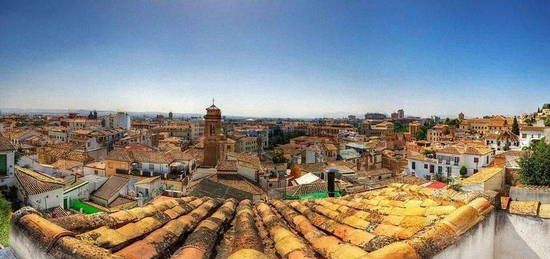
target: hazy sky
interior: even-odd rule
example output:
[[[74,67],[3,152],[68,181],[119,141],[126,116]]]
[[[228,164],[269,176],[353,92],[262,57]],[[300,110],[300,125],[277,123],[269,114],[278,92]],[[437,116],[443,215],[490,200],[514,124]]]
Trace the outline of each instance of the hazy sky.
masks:
[[[261,1],[204,1],[137,0],[47,1],[0,0],[0,108],[109,109],[113,110],[203,113],[213,97],[224,114],[259,116],[316,116],[337,113],[359,114],[370,111],[390,112],[402,107],[409,115],[455,114],[461,111],[469,117],[486,114],[514,114],[532,111],[550,100],[550,1],[466,1],[374,0],[364,1]]]

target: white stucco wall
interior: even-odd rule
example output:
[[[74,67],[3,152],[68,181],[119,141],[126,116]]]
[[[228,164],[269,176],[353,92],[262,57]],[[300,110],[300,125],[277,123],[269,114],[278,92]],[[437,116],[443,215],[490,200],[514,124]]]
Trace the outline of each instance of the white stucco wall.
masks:
[[[495,248],[495,253],[494,258],[508,258],[513,259],[517,258],[528,259],[536,259],[550,258],[550,219],[542,219],[537,217],[523,216],[511,214],[503,212],[498,212],[497,217]]]
[[[5,176],[0,177],[0,186],[11,186],[15,184],[15,171],[14,166],[15,152],[13,151],[0,151],[0,154],[6,155],[6,157],[7,175]]]
[[[490,214],[487,219],[466,233],[462,235],[460,240],[455,244],[447,248],[432,258],[436,259],[520,259],[537,259],[550,258],[550,219],[543,219],[535,217],[515,215],[504,211],[495,211]]]
[[[455,244],[447,248],[432,258],[436,259],[489,259],[494,258],[493,253],[495,242],[495,236],[496,214],[494,211],[481,223],[473,228],[473,229],[462,235],[462,239]]]
[[[29,195],[28,200],[28,205],[34,208],[39,210],[43,210],[51,208],[58,206],[62,206],[63,198],[63,189],[61,188],[55,190],[39,194],[33,195]]]

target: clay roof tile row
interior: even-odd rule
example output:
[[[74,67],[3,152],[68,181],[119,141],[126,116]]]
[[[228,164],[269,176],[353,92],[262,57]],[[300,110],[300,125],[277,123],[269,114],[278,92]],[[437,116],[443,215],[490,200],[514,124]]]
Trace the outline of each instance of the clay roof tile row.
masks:
[[[11,221],[12,229],[35,241],[26,246],[16,245],[12,247],[16,253],[22,255],[33,249],[50,253],[55,257],[106,258],[206,258],[215,256],[221,258],[360,258],[430,258],[459,240],[460,235],[484,219],[493,207],[480,191],[468,194],[446,190],[434,190],[415,185],[395,183],[386,188],[337,198],[328,198],[305,201],[290,201],[276,200],[253,202],[245,199],[239,203],[234,199],[193,198],[163,199],[143,207],[106,214],[83,215],[77,214],[48,221],[31,209],[25,208],[15,213]]]

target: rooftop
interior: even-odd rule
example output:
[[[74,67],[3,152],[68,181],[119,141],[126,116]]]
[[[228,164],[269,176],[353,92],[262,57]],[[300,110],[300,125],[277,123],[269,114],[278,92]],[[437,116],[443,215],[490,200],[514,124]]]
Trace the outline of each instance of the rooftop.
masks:
[[[11,247],[18,256],[26,257],[37,252],[46,253],[55,258],[206,258],[210,257],[227,258],[384,258],[430,258],[458,241],[461,235],[483,220],[494,209],[484,192],[461,193],[450,190],[435,190],[415,185],[393,184],[389,187],[339,198],[326,198],[314,200],[292,201],[269,200],[253,203],[248,200],[221,199],[189,197],[174,199],[164,199],[146,206],[115,212],[110,214],[102,213],[89,215],[77,214],[49,220],[31,208],[23,208],[12,215],[10,236],[20,240]]]
[[[465,179],[461,181],[460,182],[460,183],[465,185],[472,184],[478,184],[483,183],[487,181],[500,172],[503,172],[504,169],[499,167],[489,167],[485,168],[481,168],[480,171]]]
[[[34,171],[34,170],[16,166],[16,170],[15,175],[18,182],[28,195],[34,195],[43,193],[59,189],[63,190],[65,184],[62,179],[56,178],[40,172]]]
[[[11,143],[9,139],[0,135],[0,151],[10,151],[15,150],[15,148]]]

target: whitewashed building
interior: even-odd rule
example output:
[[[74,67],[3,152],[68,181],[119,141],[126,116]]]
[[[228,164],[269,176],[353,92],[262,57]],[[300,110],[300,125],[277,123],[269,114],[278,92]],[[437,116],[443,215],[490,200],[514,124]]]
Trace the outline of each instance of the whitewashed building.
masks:
[[[15,173],[17,181],[16,180],[17,194],[18,198],[24,205],[32,207],[39,210],[44,210],[60,206],[62,206],[65,184],[61,179],[53,177],[52,176],[29,169],[16,166],[16,171]]]
[[[0,136],[0,186],[13,186],[15,178],[14,172],[15,160],[15,148],[10,142],[7,138]]]
[[[489,166],[494,159],[494,151],[487,146],[471,145],[458,145],[441,148],[435,151],[435,156],[429,157],[418,152],[410,153],[408,157],[408,167],[406,170],[406,174],[430,180],[434,178],[436,174],[440,174],[445,177],[456,177],[460,176],[460,169],[464,166],[467,170],[467,175],[471,175],[477,173],[481,168]]]
[[[123,128],[121,129],[130,130],[131,128],[131,118],[129,114],[125,112],[118,112],[115,114],[108,115],[103,118],[103,123],[105,128],[108,129]]]
[[[542,139],[544,137],[549,138],[550,134],[550,127],[528,126],[524,126],[520,128],[520,145],[522,148],[528,146],[535,141]]]

